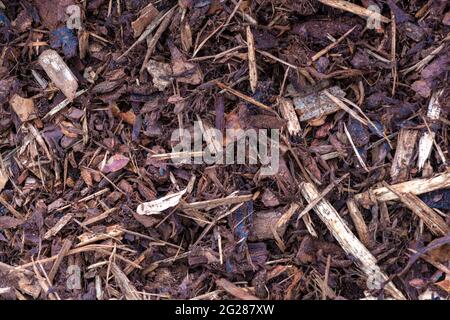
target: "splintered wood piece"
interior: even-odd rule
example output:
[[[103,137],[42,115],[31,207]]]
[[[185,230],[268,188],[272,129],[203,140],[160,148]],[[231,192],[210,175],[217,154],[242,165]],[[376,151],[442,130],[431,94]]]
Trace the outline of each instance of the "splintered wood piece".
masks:
[[[431,178],[423,179],[417,179],[389,186],[394,190],[401,193],[410,193],[418,195],[441,189],[444,189],[450,187],[450,172],[446,172]],[[397,200],[399,199],[397,195],[386,187],[382,187],[355,195],[355,200],[359,202],[365,206],[369,206],[373,204],[377,201],[385,202],[386,201]]]
[[[89,32],[85,30],[81,30],[78,37],[79,39],[79,55],[81,60],[84,60],[87,54],[89,46],[89,40],[90,34]]]
[[[358,160],[363,169],[367,172],[370,172],[367,166],[361,156],[359,152],[354,143],[350,133],[349,132],[344,122],[344,130],[347,137],[351,145]]]
[[[221,140],[221,133],[217,131],[211,126],[207,124],[202,121],[199,115],[197,115],[197,122],[199,126],[203,136],[212,155],[213,154],[219,154],[222,152],[223,148]],[[220,133],[218,137],[217,133]]]
[[[124,56],[128,55],[130,51],[134,49],[136,46],[142,42],[156,29],[163,19],[165,19],[167,15],[170,11],[163,11],[159,13],[145,29],[138,39],[120,56],[115,60],[118,61],[124,57]]]
[[[349,34],[355,30],[356,26],[355,26],[352,28],[343,35],[337,40],[332,43],[323,49],[321,50],[312,57],[311,60],[313,62],[317,61],[317,60],[328,52],[335,47],[345,39]]]
[[[115,225],[107,227],[105,233],[97,233],[87,232],[77,237],[81,241],[75,247],[77,248],[100,241],[113,238],[117,238],[121,237],[124,233],[124,232],[120,227],[119,225]]]
[[[309,213],[309,212],[307,213],[301,217],[301,218],[304,223],[306,228],[310,235],[316,238],[318,237],[317,233],[314,228],[313,222]]]
[[[11,205],[8,202],[4,197],[4,196],[0,194],[0,204],[4,206],[12,215],[18,219],[24,220],[24,216],[19,212]]]
[[[57,105],[44,116],[43,119],[44,120],[54,115],[69,105],[71,101],[67,98],[61,102]],[[77,92],[76,91],[75,98],[76,98],[83,94],[88,90],[84,89]]]
[[[260,299],[253,295],[247,292],[245,289],[238,287],[224,278],[216,280],[216,285],[224,290],[228,293],[237,298],[241,300],[260,300]]]
[[[171,9],[170,9],[162,20],[161,23],[153,36],[150,41],[148,41],[147,51],[145,57],[144,56],[144,61],[140,70],[141,74],[146,67],[148,62],[148,61],[153,53],[160,38],[169,25],[176,10],[175,11],[176,6],[175,6]]]
[[[69,213],[64,216],[51,228],[46,232],[43,238],[47,240],[48,239],[54,236],[72,219],[73,215],[72,213]]]
[[[210,210],[219,206],[236,204],[241,203],[248,201],[252,199],[253,195],[249,194],[251,195],[234,195],[223,198],[209,200],[190,203],[182,203],[180,207],[183,209],[199,209]]]
[[[299,220],[299,219],[303,217],[305,215],[317,205],[320,201],[322,199],[346,178],[350,175],[349,174],[348,172],[347,174],[345,174],[340,178],[338,180],[334,181],[330,184],[322,191],[320,195],[308,204],[301,212],[298,216],[297,219],[297,224]]]
[[[358,207],[356,203],[353,199],[349,199],[348,201],[347,199],[347,207],[350,215],[357,231],[359,238],[363,244],[367,247],[371,247],[372,243],[370,239],[368,228],[365,222],[361,212]]]
[[[291,100],[289,99],[284,98],[280,97],[279,100],[279,105],[281,114],[284,119],[287,120],[287,129],[290,135],[293,136],[298,136],[301,130],[300,122],[299,121],[298,117],[294,109],[294,106]]]
[[[236,96],[256,106],[268,111],[273,112],[275,111],[270,107],[258,101],[253,98],[246,95],[222,83],[218,81],[214,83],[220,88],[227,91]]]
[[[314,210],[346,253],[354,258],[359,266],[368,278],[367,283],[369,289],[379,289],[385,284],[384,288],[396,299],[401,300],[405,300],[404,296],[380,269],[377,264],[377,260],[357,238],[351,231],[336,210],[327,200],[323,199],[315,206]],[[300,187],[301,192],[305,199],[310,202],[317,198],[320,194],[314,185],[310,183],[303,183]]]
[[[246,31],[247,42],[248,50],[248,58],[249,70],[250,86],[254,94],[256,91],[258,79],[257,68],[256,57],[254,39],[252,31],[250,26],[247,26]]]
[[[350,100],[346,99],[344,98],[346,97],[340,97],[340,98],[331,93],[331,90],[324,90],[323,92],[325,95],[327,97],[332,101],[341,109],[347,112],[351,116],[366,126],[368,126],[368,121],[360,116],[359,116],[357,112],[356,112],[345,104],[343,100],[344,100],[348,103],[350,103]]]
[[[419,170],[422,170],[431,153],[434,139],[435,137],[435,133],[433,132],[424,132],[421,137],[419,141],[418,148],[419,152],[418,156],[417,165]]]
[[[286,227],[288,223],[294,214],[296,213],[300,206],[296,203],[291,203],[288,209],[283,214],[279,220],[277,221],[276,226],[277,229],[282,227]]]
[[[60,251],[57,255],[57,257],[48,275],[48,277],[51,283],[53,283],[54,278],[64,257],[66,256],[72,245],[72,241],[69,239],[65,239],[63,243]]]
[[[337,112],[340,108],[331,98],[326,95],[325,91],[323,91],[318,93],[314,93],[305,97],[295,97],[293,100],[296,110],[299,115],[299,121],[306,121],[319,118],[325,115],[328,115]],[[345,97],[345,93],[339,86],[335,86],[328,89],[328,92],[332,94],[333,96],[342,98]]]
[[[393,181],[397,182],[401,182],[407,179],[410,168],[410,166],[418,135],[418,131],[416,130],[401,129],[400,133],[398,137],[396,151],[392,164],[390,174]]]
[[[115,278],[117,284],[121,290],[126,300],[142,300],[142,299],[138,292],[126,275],[114,262],[111,265],[111,271]]]
[[[424,132],[419,141],[419,153],[417,163],[419,170],[421,170],[430,156],[435,137],[435,133],[429,130]],[[439,103],[439,97],[443,94],[443,89],[434,93],[430,99],[427,111],[427,118],[432,121],[435,121],[439,119],[441,112],[441,107]]]
[[[437,91],[431,96],[427,111],[427,117],[431,120],[438,120],[440,116],[441,112],[441,107],[439,101],[440,96],[441,96],[444,91],[444,89]]]
[[[389,23],[390,21],[391,20],[383,16],[379,13],[375,12],[360,6],[343,0],[319,0],[320,3],[330,6],[334,8],[340,9],[360,16],[363,17],[375,19],[385,23]]]
[[[404,75],[405,75],[415,70],[419,70],[423,68],[439,54],[446,46],[446,42],[450,40],[450,34],[448,34],[441,42],[443,43],[435,49],[429,54],[424,58],[417,63],[410,67],[401,71]]]
[[[141,11],[139,17],[134,21],[131,24],[132,27],[134,32],[134,36],[135,38],[139,37],[147,26],[158,16],[159,12],[151,3],[144,7]]]
[[[430,230],[434,234],[438,236],[444,236],[450,232],[450,229],[442,217],[429,207],[419,198],[415,195],[411,193],[402,193],[398,192],[394,189],[385,183],[385,187],[397,195],[402,203],[421,219]]]
[[[288,225],[285,223],[277,224],[282,219],[284,214],[279,211],[262,211],[260,212],[255,212],[253,219],[253,223],[252,228],[250,232],[249,239],[251,241],[261,241],[270,239],[274,239],[274,235],[272,229],[272,227],[281,238],[284,234]],[[293,211],[288,209],[287,213],[291,213]]]
[[[61,57],[55,50],[48,49],[41,53],[38,59],[40,65],[58,89],[60,89],[70,102],[74,99],[77,91],[78,85],[77,79],[74,75],[70,69]]]
[[[91,218],[86,219],[82,224],[81,222],[81,226],[85,227],[89,225],[100,221],[107,218],[111,213],[119,209],[117,207],[115,208],[111,208],[100,214]]]

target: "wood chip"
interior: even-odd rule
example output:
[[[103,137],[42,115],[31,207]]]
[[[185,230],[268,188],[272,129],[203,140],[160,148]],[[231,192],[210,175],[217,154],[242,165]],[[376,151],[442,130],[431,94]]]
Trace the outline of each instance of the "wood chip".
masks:
[[[48,275],[48,277],[51,283],[53,283],[53,281],[64,257],[66,256],[72,245],[72,241],[69,239],[65,239],[63,242],[60,252],[58,253],[55,261]]]
[[[135,38],[139,37],[147,26],[158,16],[159,12],[153,5],[154,4],[149,3],[147,6],[142,9],[138,18],[131,23],[134,32],[134,36]]]
[[[349,199],[348,201],[347,199],[347,206],[348,210],[356,229],[360,240],[365,246],[370,248],[372,245],[373,241],[371,241],[369,234],[368,228],[365,222],[361,212],[358,207],[356,203],[353,199]]]
[[[54,50],[48,49],[41,53],[39,57],[38,61],[41,66],[57,88],[59,88],[70,102],[75,98],[78,86],[78,82],[76,78],[70,69],[58,53]]]
[[[420,171],[424,166],[426,161],[428,160],[432,150],[433,144],[435,140],[435,132],[427,130],[422,135],[419,141],[418,151],[419,155],[418,156],[417,165]],[[427,114],[427,118],[431,121],[436,121],[439,119],[441,112],[441,107],[439,103],[439,99],[443,92],[443,90],[434,93],[433,94],[428,105]]]
[[[293,136],[297,136],[301,133],[301,128],[299,120],[294,108],[293,102],[289,99],[284,98],[280,97],[278,101],[279,103],[280,112],[282,116],[286,121],[287,119],[287,129],[290,135]]]
[[[320,91],[322,92],[312,94],[305,97],[295,97],[293,100],[300,121],[308,121],[312,119],[316,119],[321,117],[327,115],[334,113],[340,110],[339,106],[335,103],[328,97],[326,95],[324,91]],[[345,97],[345,93],[339,86],[335,86],[328,89],[328,92],[337,97]]]
[[[391,171],[390,170],[391,177],[394,182],[401,182],[405,181],[408,177],[409,172],[411,168],[411,162],[413,157],[418,135],[418,131],[416,130],[401,129],[397,141],[396,153],[392,162]]]
[[[69,214],[64,215],[55,225],[46,232],[43,238],[46,239],[48,239],[55,236],[61,229],[69,223],[73,216],[73,214],[71,213],[67,213]]]

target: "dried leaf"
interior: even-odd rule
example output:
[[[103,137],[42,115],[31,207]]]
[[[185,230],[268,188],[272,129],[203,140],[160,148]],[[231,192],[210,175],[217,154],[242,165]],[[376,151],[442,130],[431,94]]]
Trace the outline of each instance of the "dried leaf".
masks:
[[[188,21],[185,21],[181,28],[181,40],[183,48],[183,51],[184,49],[187,53],[189,51],[192,45],[192,32],[189,24]]]
[[[92,187],[93,185],[93,181],[92,176],[89,170],[82,168],[80,171],[80,173],[81,177],[86,184],[87,186]]]
[[[429,97],[431,94],[431,89],[425,80],[418,80],[414,82],[411,87],[416,93],[425,98]]]
[[[170,64],[160,62],[153,60],[149,60],[148,64],[147,65],[147,70],[149,73],[153,78],[153,83],[156,88],[160,91],[163,91],[170,85],[171,81],[170,82],[171,76],[171,69]]]
[[[262,195],[261,200],[266,207],[275,207],[279,205],[280,203],[278,199],[273,193],[270,189],[265,189],[264,193]]]
[[[159,12],[151,3],[141,10],[141,13],[139,17],[134,21],[131,24],[134,32],[134,36],[135,38],[139,37],[147,26],[156,18],[159,13]]]
[[[116,172],[122,169],[127,165],[130,160],[130,159],[120,154],[116,154],[109,158],[109,159],[105,165],[103,167],[101,171],[104,173]]]
[[[169,43],[169,47],[171,52],[172,60],[172,72],[174,77],[176,77],[179,82],[186,83],[194,85],[202,84],[203,77],[202,73],[198,65],[188,62],[181,52],[173,44]]]
[[[137,208],[137,213],[141,215],[150,215],[159,214],[163,211],[169,208],[176,206],[180,202],[181,198],[186,192],[187,189],[183,189],[183,190],[176,193],[170,194],[158,199],[153,201],[140,204]]]
[[[70,138],[77,138],[78,136],[77,130],[73,124],[67,121],[61,121],[61,122],[59,125],[60,128],[62,133],[66,136]]]
[[[17,94],[14,94],[12,98],[11,98],[9,102],[13,111],[16,113],[21,121],[24,122],[35,119],[37,118],[36,113],[37,115],[36,109],[34,105],[34,103],[32,99],[23,98]]]

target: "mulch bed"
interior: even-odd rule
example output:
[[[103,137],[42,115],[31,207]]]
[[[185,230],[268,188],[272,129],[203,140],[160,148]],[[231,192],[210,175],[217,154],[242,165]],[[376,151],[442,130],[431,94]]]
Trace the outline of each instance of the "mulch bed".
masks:
[[[449,117],[449,6],[446,0],[357,0],[157,0],[1,0],[0,5],[0,299],[265,299],[288,300],[352,299],[448,299],[450,291],[450,222]],[[266,163],[182,163],[174,161],[174,130],[193,134],[195,123],[200,123],[203,133],[215,128],[225,135],[227,129],[279,131],[278,167],[274,174],[265,173]],[[204,147],[211,146],[211,136],[205,136]]]

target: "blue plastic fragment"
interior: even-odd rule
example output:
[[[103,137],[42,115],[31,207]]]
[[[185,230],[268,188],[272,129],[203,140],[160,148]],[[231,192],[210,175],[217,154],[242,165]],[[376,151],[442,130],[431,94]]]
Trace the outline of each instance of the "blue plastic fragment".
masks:
[[[10,27],[11,25],[10,21],[3,11],[0,10],[0,27]]]
[[[77,37],[74,34],[72,30],[66,27],[62,27],[55,30],[51,33],[51,37],[50,42],[52,48],[62,48],[65,57],[70,58],[76,56],[77,53],[78,41]]]

